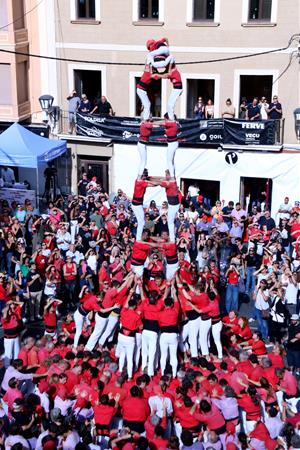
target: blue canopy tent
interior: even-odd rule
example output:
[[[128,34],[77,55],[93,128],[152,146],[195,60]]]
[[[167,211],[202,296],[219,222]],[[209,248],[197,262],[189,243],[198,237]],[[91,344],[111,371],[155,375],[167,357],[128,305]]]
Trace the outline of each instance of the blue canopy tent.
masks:
[[[61,140],[52,140],[36,135],[16,122],[0,135],[0,166],[11,166],[36,169],[37,179],[37,196],[39,196],[38,181],[38,169],[39,165],[46,163],[58,157],[67,151],[67,141]]]

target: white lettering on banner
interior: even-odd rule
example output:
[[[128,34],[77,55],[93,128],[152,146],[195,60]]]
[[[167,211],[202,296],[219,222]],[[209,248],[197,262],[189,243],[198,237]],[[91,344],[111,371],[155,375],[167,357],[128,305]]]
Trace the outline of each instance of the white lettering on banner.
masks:
[[[253,129],[263,129],[261,130],[265,129],[265,127],[264,123],[257,123],[243,122],[242,125],[243,130],[244,128]]]
[[[260,134],[256,133],[246,133],[246,139],[255,139],[255,138],[259,139],[260,138]]]
[[[209,135],[210,140],[222,140],[222,135]]]

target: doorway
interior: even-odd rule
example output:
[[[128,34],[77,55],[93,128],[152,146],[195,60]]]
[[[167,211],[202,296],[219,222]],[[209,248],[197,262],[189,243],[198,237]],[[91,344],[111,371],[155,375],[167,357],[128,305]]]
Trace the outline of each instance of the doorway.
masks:
[[[205,105],[210,98],[214,104],[215,86],[215,80],[211,79],[187,79],[187,110],[186,108],[187,114],[187,118],[194,118],[194,108],[197,103],[198,97],[202,97],[204,103]]]
[[[273,75],[240,75],[240,98],[239,100],[241,104],[243,98],[247,98],[246,99],[248,103],[252,102],[254,97],[258,97],[259,99],[263,96],[267,97],[266,98],[268,103],[270,103],[272,98],[272,91]]]
[[[243,207],[248,213],[251,212],[253,206],[263,209],[271,209],[272,191],[272,179],[268,178],[240,177],[240,202]]]
[[[109,158],[105,158],[95,157],[88,156],[88,159],[86,159],[82,156],[78,156],[78,179],[80,178],[83,172],[87,173],[89,181],[93,176],[97,177],[97,181],[102,185],[103,189],[107,192],[109,191]]]
[[[204,201],[206,205],[210,207],[214,206],[215,202],[220,199],[220,182],[213,180],[193,179],[185,178],[181,178],[180,183],[181,190],[186,198],[189,186],[196,184],[199,189],[200,195],[204,196]]]
[[[101,71],[85,70],[74,70],[74,85],[77,92],[80,97],[84,93],[94,106],[96,98],[100,98],[102,94],[102,80]]]
[[[161,106],[161,90],[162,88],[161,79],[157,80],[152,80],[149,88],[147,91],[151,106],[150,110],[153,117],[161,117],[162,113]],[[140,116],[142,112],[142,105],[140,100],[137,94],[136,95],[137,84],[141,77],[135,77],[135,116]]]

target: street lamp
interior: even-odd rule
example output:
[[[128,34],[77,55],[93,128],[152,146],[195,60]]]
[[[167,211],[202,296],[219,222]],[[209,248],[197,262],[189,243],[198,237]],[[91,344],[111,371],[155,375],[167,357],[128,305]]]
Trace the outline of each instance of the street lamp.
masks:
[[[297,143],[300,144],[300,108],[296,108],[294,111],[295,129],[296,134],[297,138]]]
[[[42,109],[43,111],[48,112],[49,110],[52,106],[54,99],[54,97],[50,95],[43,95],[39,97],[39,101]]]
[[[43,121],[49,124],[51,128],[52,132],[57,131],[56,126],[59,120],[60,116],[60,110],[59,106],[51,106],[53,105],[54,97],[50,95],[43,95],[39,97],[39,99],[40,105],[44,113],[44,117]]]

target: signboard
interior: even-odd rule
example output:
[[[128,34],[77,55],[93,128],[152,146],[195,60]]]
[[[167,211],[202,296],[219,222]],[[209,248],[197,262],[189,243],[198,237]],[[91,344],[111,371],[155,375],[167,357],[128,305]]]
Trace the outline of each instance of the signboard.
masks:
[[[117,142],[130,143],[137,142],[139,138],[139,133],[140,119],[125,117],[103,117],[80,113],[76,113],[77,131],[77,135],[107,138]],[[222,119],[209,120],[187,119],[178,120],[179,125],[178,136],[178,141],[182,143],[201,144],[218,144],[223,142],[223,123]],[[150,138],[150,144],[162,144],[167,142],[163,126],[159,128],[154,128]]]
[[[36,192],[33,190],[20,189],[6,188],[1,188],[0,191],[0,200],[7,200],[10,206],[13,201],[14,201],[23,205],[26,199],[30,201],[35,209],[36,205]]]
[[[250,121],[238,120],[224,119],[224,144],[241,145],[275,145],[275,122],[272,120]]]
[[[251,121],[247,121],[235,119],[212,119],[208,120],[188,119],[179,119],[178,139],[179,143],[188,144],[208,145],[229,144],[246,146],[249,145],[271,145],[275,144],[275,121],[271,120]],[[139,131],[140,119],[127,117],[103,117],[95,115],[76,113],[77,129],[77,135],[107,138],[115,142],[132,143],[137,142],[139,138]],[[158,128],[154,128],[150,137],[150,144],[162,144],[167,143],[163,125]]]

